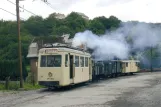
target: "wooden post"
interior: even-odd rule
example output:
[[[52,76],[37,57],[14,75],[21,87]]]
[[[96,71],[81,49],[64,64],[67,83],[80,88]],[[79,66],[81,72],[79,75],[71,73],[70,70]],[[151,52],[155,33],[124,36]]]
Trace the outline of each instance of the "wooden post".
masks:
[[[5,83],[5,89],[9,90],[7,89],[9,89],[9,85],[10,77],[6,77],[5,80],[6,80]]]
[[[18,53],[19,59],[19,63],[20,77],[20,88],[23,88],[23,82],[22,69],[22,62],[21,49],[21,43],[20,30],[20,22],[19,9],[19,0],[16,0],[16,7],[17,21],[17,26],[18,40],[18,51],[19,55]]]
[[[152,46],[151,49],[151,73],[153,69],[152,68]]]

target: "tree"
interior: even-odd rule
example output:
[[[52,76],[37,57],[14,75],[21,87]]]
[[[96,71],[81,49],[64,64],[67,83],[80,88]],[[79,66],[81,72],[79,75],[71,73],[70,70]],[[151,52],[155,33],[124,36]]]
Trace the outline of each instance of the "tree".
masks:
[[[109,19],[109,26],[112,26],[109,28],[115,28],[115,29],[119,27],[121,21],[116,17],[114,16],[110,16]]]
[[[89,30],[90,30],[94,33],[99,35],[100,34],[104,34],[106,29],[104,25],[97,19],[94,19],[90,21],[89,24],[89,28],[88,26]]]
[[[88,23],[88,21],[82,17],[82,16],[75,12],[73,12],[69,14],[65,19],[64,24],[69,27],[72,31],[71,33],[70,31],[70,35],[73,37],[75,33],[80,32],[86,30]]]
[[[119,25],[120,21],[116,17],[112,16],[109,18],[107,18],[103,16],[94,18],[93,20],[87,20],[80,14],[76,12],[71,12],[66,18],[62,19],[57,19],[56,17],[57,13],[53,13],[48,16],[47,18],[43,18],[40,16],[31,16],[28,20],[24,21],[21,21],[21,29],[22,51],[22,56],[26,63],[28,64],[28,59],[27,61],[26,56],[28,53],[28,47],[33,39],[35,37],[38,42],[42,43],[42,41],[45,43],[51,42],[49,43],[58,42],[62,42],[62,38],[60,37],[64,34],[71,34],[70,38],[74,37],[75,34],[86,30],[92,30],[93,33],[100,34],[104,34],[104,33],[106,29],[117,28]],[[18,50],[17,40],[18,42],[17,35],[17,22],[15,21],[8,21],[0,20],[0,59],[5,60],[9,60],[14,59],[15,61],[18,57]]]
[[[46,30],[44,24],[43,18],[39,16],[31,16],[24,24],[25,27],[30,33],[31,34],[35,36],[37,36],[44,35],[45,37],[46,33]]]
[[[56,13],[53,13],[48,16],[50,17],[47,17],[44,21],[45,26],[47,33],[47,35],[52,35],[57,33],[53,31],[56,31],[57,28],[61,26],[64,26],[64,20],[62,19],[57,19],[56,17]]]

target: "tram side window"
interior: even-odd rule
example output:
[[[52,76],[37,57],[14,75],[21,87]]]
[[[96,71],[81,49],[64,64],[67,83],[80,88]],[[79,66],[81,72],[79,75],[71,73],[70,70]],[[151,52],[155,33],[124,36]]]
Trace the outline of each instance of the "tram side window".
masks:
[[[65,67],[68,67],[68,55],[66,53],[65,58]]]
[[[50,55],[48,56],[47,57],[47,67],[61,67],[61,55]]]
[[[88,57],[86,57],[85,60],[85,67],[88,67]]]
[[[79,56],[75,56],[75,67],[79,67]]]
[[[41,56],[41,67],[61,67],[61,55],[48,55],[46,56]]]
[[[84,67],[84,57],[80,57],[80,61],[81,67]]]
[[[41,56],[41,62],[40,66],[42,67],[46,67],[46,56]]]
[[[126,61],[126,67],[128,67],[128,63]]]

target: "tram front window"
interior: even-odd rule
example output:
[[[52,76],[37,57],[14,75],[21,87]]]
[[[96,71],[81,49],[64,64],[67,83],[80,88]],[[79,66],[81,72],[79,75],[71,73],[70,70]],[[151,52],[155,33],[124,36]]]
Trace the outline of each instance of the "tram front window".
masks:
[[[41,56],[41,65],[40,63],[41,67],[61,67],[61,55],[49,55],[45,56]]]

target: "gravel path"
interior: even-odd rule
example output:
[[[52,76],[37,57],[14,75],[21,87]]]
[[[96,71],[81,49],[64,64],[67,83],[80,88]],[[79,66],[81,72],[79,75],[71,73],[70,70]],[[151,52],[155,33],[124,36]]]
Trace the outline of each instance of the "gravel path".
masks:
[[[144,73],[131,76],[128,76],[120,77],[112,79],[104,80],[100,82],[82,86],[75,88],[71,90],[61,91],[47,91],[43,89],[42,90],[30,91],[15,93],[14,94],[2,93],[0,91],[0,107],[53,107],[130,107],[160,107],[161,95],[160,91],[161,87],[160,82],[161,84],[161,72],[156,72],[158,73]]]
[[[159,73],[157,76],[154,76],[153,74],[154,79],[148,81],[150,82],[147,82],[151,85],[141,88],[135,88],[131,91],[127,92],[123,94],[118,98],[115,100],[111,102],[112,107],[119,107],[117,106],[122,107],[161,107],[161,78]]]

